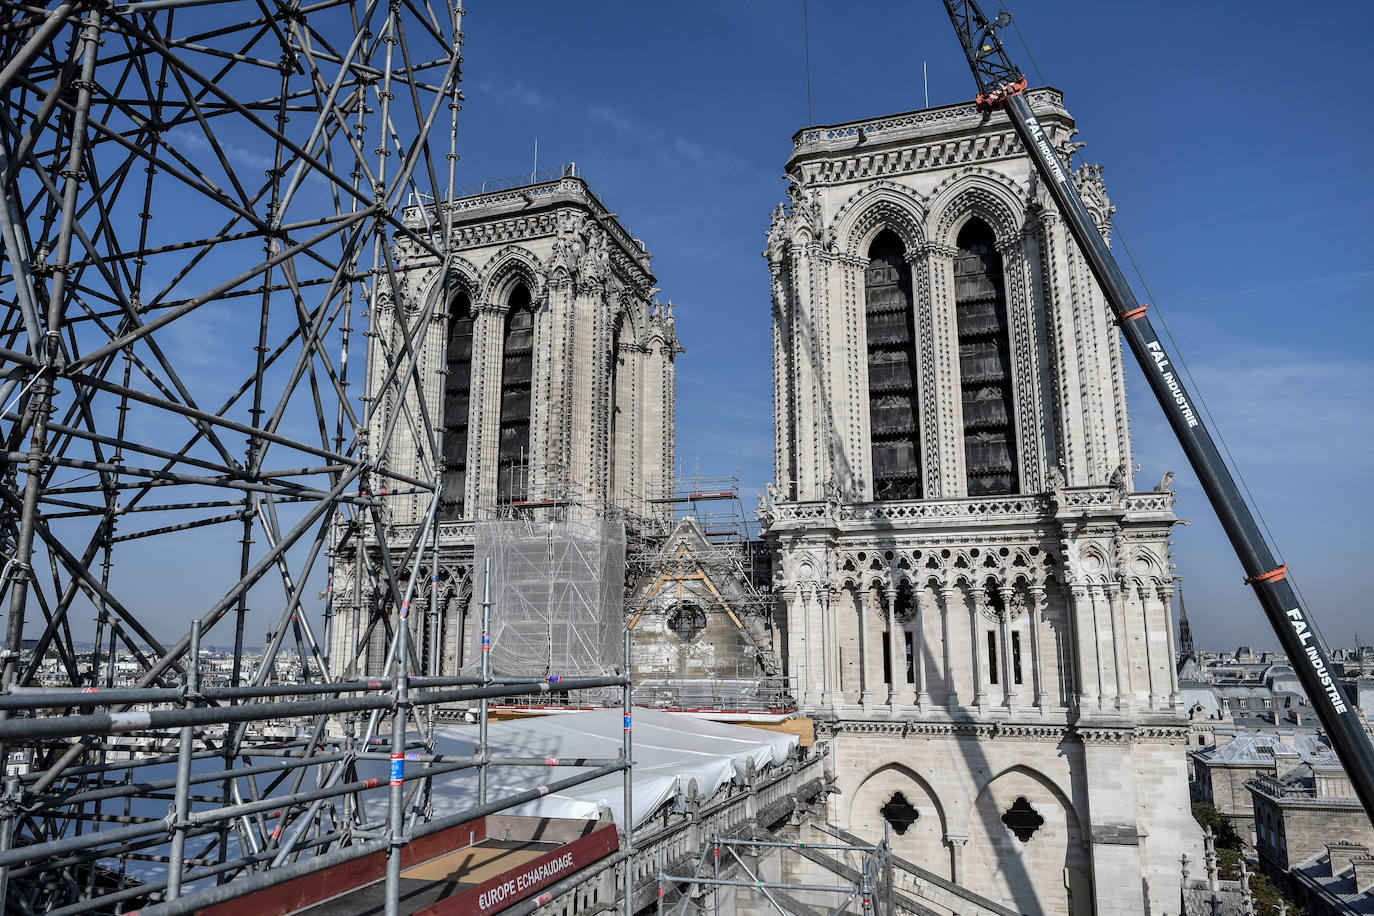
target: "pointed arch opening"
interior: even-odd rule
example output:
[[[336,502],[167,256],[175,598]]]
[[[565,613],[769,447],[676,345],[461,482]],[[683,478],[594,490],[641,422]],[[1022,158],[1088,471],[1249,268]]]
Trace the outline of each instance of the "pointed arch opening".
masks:
[[[450,520],[462,518],[464,514],[469,432],[472,353],[474,324],[470,295],[465,291],[459,291],[450,304],[445,368],[442,443],[444,462],[440,511],[442,518]]]
[[[1018,492],[1018,470],[1007,315],[1002,258],[995,248],[995,238],[989,225],[975,217],[967,222],[957,237],[958,254],[955,263],[955,294],[962,400],[967,494],[971,496],[1003,495]]]
[[[869,250],[869,264],[865,272],[865,310],[873,488],[874,500],[919,499],[922,495],[918,415],[916,345],[911,277],[902,240],[887,228],[874,239]]]
[[[504,327],[501,391],[500,436],[497,469],[497,503],[504,504],[524,499],[528,496],[531,391],[533,344],[533,307],[531,294],[525,283],[518,283],[511,292]]]

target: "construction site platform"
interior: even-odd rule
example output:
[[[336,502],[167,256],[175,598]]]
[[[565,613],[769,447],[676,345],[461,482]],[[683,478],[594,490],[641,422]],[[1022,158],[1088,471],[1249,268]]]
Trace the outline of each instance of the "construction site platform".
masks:
[[[461,916],[465,914],[496,914],[611,854],[618,848],[617,832],[612,821],[504,815],[477,819],[411,842],[403,849],[398,912],[401,916]],[[386,853],[375,853],[360,859],[289,881],[201,911],[202,916],[306,916],[379,916],[386,911]]]

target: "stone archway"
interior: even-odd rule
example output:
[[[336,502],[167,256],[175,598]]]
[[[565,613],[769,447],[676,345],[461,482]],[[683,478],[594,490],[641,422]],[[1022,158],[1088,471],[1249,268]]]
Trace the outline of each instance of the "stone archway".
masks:
[[[1015,766],[984,785],[975,802],[969,827],[969,841],[962,855],[963,874],[980,876],[981,892],[1024,913],[1075,916],[1092,913],[1090,894],[1081,891],[1087,888],[1088,854],[1077,816],[1067,798],[1049,779],[1029,767]],[[1078,892],[1071,895],[1070,886]]]
[[[855,792],[848,813],[848,830],[867,841],[874,842],[882,838],[885,826],[889,826],[889,838],[895,855],[946,878],[952,877],[950,855],[943,842],[946,830],[944,810],[934,790],[923,778],[902,764],[890,763],[879,768],[866,777]]]

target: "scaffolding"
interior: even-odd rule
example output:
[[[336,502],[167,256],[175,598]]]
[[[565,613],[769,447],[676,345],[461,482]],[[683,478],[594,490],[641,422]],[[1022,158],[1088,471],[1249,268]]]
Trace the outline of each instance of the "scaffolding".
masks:
[[[733,893],[732,904],[750,903],[749,910],[789,916],[797,912],[863,916],[888,916],[897,912],[893,907],[891,844],[887,833],[876,845],[859,842],[816,843],[782,840],[759,829],[742,836],[728,836],[715,829],[703,843],[691,874],[671,874],[661,854],[658,863],[658,916],[702,916],[721,912],[722,896]],[[840,882],[787,881],[766,873],[761,863],[771,852],[775,858],[772,870],[780,872],[781,858],[787,852],[821,865],[820,874],[840,878]]]
[[[587,517],[545,521],[521,518],[481,521],[476,525],[475,566],[490,565],[495,613],[491,622],[490,642],[476,641],[468,658],[488,660],[494,674],[509,675],[532,672],[601,676],[621,667],[618,651],[622,635],[619,611],[623,602],[625,543],[623,523],[603,518]]]
[[[391,349],[359,336],[354,323],[406,298],[397,259],[448,278],[453,226],[444,208],[404,208],[404,201],[455,198],[463,11],[458,2],[334,0],[311,4],[186,0],[41,6],[2,0],[0,87],[0,435],[0,597],[9,612],[0,657],[0,756],[8,767],[0,809],[0,894],[7,912],[179,914],[377,853],[386,859],[386,912],[397,912],[399,861],[408,843],[451,827],[454,817],[431,818],[430,777],[462,767],[548,766],[549,782],[524,794],[474,798],[456,817],[474,818],[629,767],[629,683],[623,674],[510,673],[437,677],[437,653],[416,654],[424,634],[435,644],[441,451],[432,417],[424,416],[420,346],[449,289],[397,314]],[[430,753],[437,706],[588,689],[619,690],[627,714],[623,756],[567,770],[557,761],[438,760]],[[363,629],[387,634],[380,658],[369,656],[365,638],[331,666],[335,599],[369,614]],[[415,494],[429,517],[395,542],[385,499]],[[400,437],[416,443],[404,468],[387,463]],[[367,777],[368,765],[385,765],[387,778]]]

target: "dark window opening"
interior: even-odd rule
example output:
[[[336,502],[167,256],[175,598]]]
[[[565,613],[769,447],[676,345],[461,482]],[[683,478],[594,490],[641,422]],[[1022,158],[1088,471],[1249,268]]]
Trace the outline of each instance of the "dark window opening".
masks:
[[[887,631],[882,634],[882,647],[883,669],[884,682],[889,684],[893,683],[892,669],[891,664],[891,652],[890,635]]]
[[[879,813],[898,835],[904,835],[920,816],[919,811],[912,806],[902,792],[898,791],[879,809]]]
[[[907,682],[915,682],[914,651],[914,634],[909,631],[904,632],[905,642],[906,672]]]
[[[473,318],[469,295],[460,291],[451,302],[445,370],[442,442],[444,464],[440,512],[444,519],[460,519],[465,511],[464,494],[466,482],[473,331]]]
[[[865,272],[865,298],[870,424],[873,472],[873,496],[875,500],[913,499],[922,497],[919,451],[914,314],[911,281],[901,240],[891,230],[883,230],[870,246],[870,262]]]
[[[497,501],[503,503],[524,499],[527,495],[533,341],[533,312],[531,295],[522,283],[512,292],[505,323],[501,387],[501,411],[497,474]]]
[[[1013,680],[1016,685],[1022,685],[1022,667],[1021,644],[1020,633],[1015,631],[1011,635],[1011,647],[1013,675]]]
[[[706,628],[707,620],[704,612],[698,608],[690,606],[686,606],[676,609],[668,620],[668,627],[684,642],[690,642]]]
[[[991,684],[995,685],[999,683],[997,660],[997,635],[995,631],[990,630],[986,632],[987,638],[987,649],[989,669],[989,679]]]
[[[984,223],[974,218],[961,230],[957,242],[959,253],[955,263],[955,288],[968,494],[972,496],[1011,494],[1017,491],[1017,460],[1002,258],[995,250],[992,230]]]
[[[1001,820],[1014,834],[1020,842],[1027,843],[1033,835],[1045,822],[1043,817],[1032,807],[1024,796],[1018,796],[1010,808],[1002,815]]]

